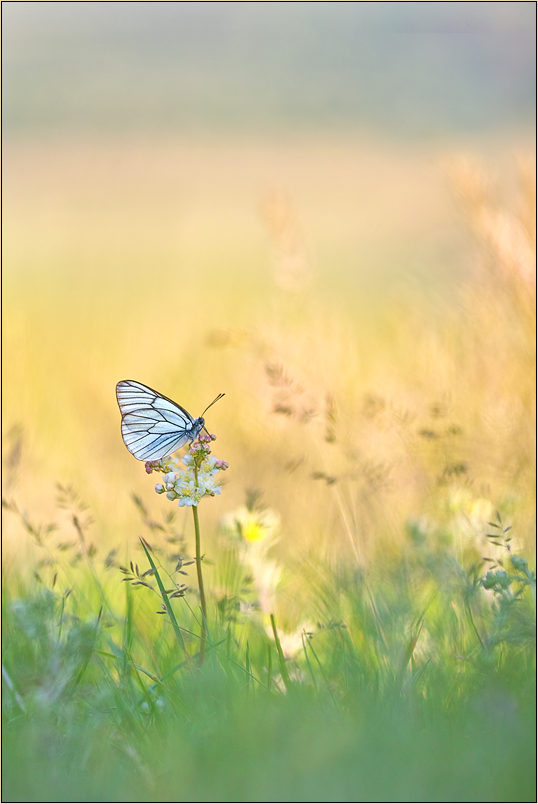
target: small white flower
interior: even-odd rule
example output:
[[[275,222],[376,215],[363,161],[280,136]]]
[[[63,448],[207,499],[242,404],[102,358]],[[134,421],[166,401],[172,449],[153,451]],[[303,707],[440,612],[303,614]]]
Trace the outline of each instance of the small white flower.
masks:
[[[207,475],[204,479],[204,486],[206,490],[206,493],[215,494],[219,494],[221,489],[212,475]]]
[[[218,473],[219,468],[214,465],[219,461],[211,454],[208,458],[203,461],[200,467],[201,471],[207,474],[213,475]]]
[[[181,497],[179,500],[178,504],[180,507],[189,506],[193,506],[197,505],[197,502],[193,499],[189,497]]]
[[[155,489],[156,493],[160,494],[163,493],[164,489],[164,488],[163,484],[159,483],[158,482],[155,486]]]

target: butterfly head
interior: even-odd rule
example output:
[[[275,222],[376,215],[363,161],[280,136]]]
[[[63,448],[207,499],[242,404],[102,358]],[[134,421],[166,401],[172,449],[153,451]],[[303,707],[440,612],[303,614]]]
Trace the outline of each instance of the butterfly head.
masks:
[[[189,438],[191,442],[196,438],[197,438],[200,433],[205,425],[205,421],[203,417],[199,417],[194,419],[191,426],[186,429],[189,431]]]

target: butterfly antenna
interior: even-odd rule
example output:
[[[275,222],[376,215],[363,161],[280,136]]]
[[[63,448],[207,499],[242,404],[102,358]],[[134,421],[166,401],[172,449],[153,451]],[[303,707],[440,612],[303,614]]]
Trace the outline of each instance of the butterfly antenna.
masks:
[[[224,393],[220,393],[213,401],[213,402],[208,405],[201,415],[203,417],[207,410],[211,407],[225,395]]]

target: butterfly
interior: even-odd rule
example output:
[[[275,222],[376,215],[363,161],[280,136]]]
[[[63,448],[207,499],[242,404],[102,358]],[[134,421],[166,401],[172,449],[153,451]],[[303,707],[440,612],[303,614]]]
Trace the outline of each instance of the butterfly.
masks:
[[[195,419],[180,405],[149,387],[132,380],[121,380],[116,387],[116,395],[122,417],[121,428],[123,440],[127,448],[140,461],[153,461],[166,457],[187,443],[193,441],[205,427],[204,413],[225,394],[220,394],[204,411],[201,416]]]

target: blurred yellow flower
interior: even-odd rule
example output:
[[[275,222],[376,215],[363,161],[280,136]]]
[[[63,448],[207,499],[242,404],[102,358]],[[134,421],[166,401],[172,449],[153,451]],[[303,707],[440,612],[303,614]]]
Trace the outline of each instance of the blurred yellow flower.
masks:
[[[235,540],[252,544],[256,543],[267,542],[267,547],[273,541],[280,525],[280,518],[277,513],[270,509],[254,510],[242,506],[222,519],[222,528],[226,535]]]
[[[260,609],[266,616],[275,610],[277,588],[281,578],[282,570],[276,562],[268,557],[268,552],[277,540],[280,523],[280,518],[276,512],[271,509],[266,509],[246,506],[242,506],[223,518],[221,522],[221,528],[227,539],[237,547],[239,559],[252,575]]]

